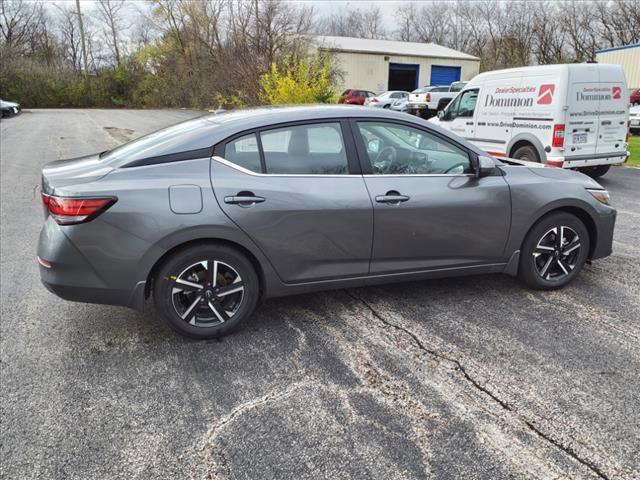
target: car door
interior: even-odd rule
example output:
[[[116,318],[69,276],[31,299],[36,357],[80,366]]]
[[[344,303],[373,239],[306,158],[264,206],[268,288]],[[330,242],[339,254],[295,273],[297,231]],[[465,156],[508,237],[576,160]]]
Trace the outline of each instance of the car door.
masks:
[[[447,108],[439,120],[440,125],[458,135],[468,140],[473,140],[475,135],[475,125],[474,114],[478,96],[478,89],[471,89],[463,92],[458,95]]]
[[[352,137],[344,135],[343,128],[348,128],[346,122],[334,121],[301,123],[244,133],[217,146],[212,160],[211,181],[217,201],[229,218],[250,237],[266,255],[283,281],[289,283],[365,275],[368,271],[372,241],[373,218],[372,205],[359,169]]]
[[[376,274],[484,265],[505,262],[504,251],[510,224],[510,196],[508,187],[502,176],[475,177],[469,151],[449,139],[419,127],[397,122],[368,120],[354,122],[353,130],[359,136],[356,140],[366,182],[374,207],[374,239],[370,272]]]

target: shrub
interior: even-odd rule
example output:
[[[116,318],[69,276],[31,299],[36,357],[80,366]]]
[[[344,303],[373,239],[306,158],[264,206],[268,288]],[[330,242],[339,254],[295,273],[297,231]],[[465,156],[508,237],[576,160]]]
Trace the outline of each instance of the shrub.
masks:
[[[263,103],[274,105],[283,104],[328,103],[335,103],[336,95],[332,79],[332,72],[330,58],[325,55],[319,54],[312,57],[301,58],[296,55],[286,58],[280,65],[272,64],[269,72],[261,76],[260,81],[261,92],[260,98]]]

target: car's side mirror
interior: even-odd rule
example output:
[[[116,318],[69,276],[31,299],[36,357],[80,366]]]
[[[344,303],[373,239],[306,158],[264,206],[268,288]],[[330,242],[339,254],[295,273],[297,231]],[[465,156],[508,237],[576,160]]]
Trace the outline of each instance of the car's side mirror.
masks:
[[[478,156],[476,174],[477,177],[481,177],[488,176],[492,175],[496,170],[496,166],[494,161],[491,157],[485,156]]]
[[[445,111],[443,110],[441,110],[437,112],[437,116],[440,120],[444,120],[445,115]]]

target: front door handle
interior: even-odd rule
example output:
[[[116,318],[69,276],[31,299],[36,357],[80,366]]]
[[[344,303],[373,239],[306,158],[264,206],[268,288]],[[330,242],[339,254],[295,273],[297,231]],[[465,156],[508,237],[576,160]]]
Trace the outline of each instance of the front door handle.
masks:
[[[379,195],[375,197],[376,202],[380,203],[384,203],[396,205],[400,204],[400,203],[408,201],[410,198],[409,196],[403,195],[396,191],[390,191],[383,195]]]
[[[234,204],[239,205],[244,207],[248,207],[253,205],[257,203],[261,203],[265,201],[265,197],[256,196],[251,192],[243,191],[234,196],[224,196],[224,202],[228,204]]]

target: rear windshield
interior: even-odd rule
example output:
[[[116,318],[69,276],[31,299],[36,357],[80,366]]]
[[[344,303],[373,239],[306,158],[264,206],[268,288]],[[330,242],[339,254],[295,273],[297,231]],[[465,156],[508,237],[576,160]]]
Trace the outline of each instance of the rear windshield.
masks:
[[[416,89],[411,92],[412,93],[414,94],[425,93],[428,91],[428,87],[423,87]]]
[[[213,127],[215,124],[204,117],[197,117],[154,132],[117,147],[100,155],[101,160],[108,162],[117,162],[124,159],[128,162],[142,159],[177,153],[204,148],[212,145],[212,141],[207,135],[203,135],[203,130],[210,131],[204,127]]]

